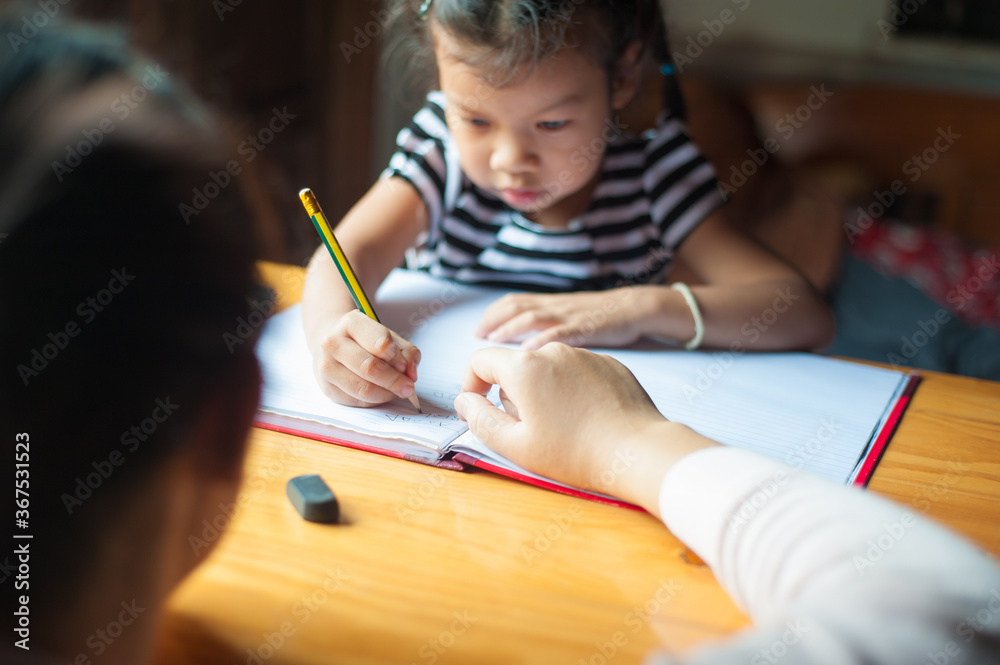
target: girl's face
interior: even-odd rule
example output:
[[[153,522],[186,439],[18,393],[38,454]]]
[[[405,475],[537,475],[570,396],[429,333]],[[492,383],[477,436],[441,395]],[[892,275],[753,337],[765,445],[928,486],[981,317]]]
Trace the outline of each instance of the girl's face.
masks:
[[[494,193],[506,203],[540,224],[562,226],[586,209],[599,178],[606,142],[620,132],[611,121],[612,110],[624,106],[635,91],[635,81],[617,84],[610,91],[607,72],[582,50],[565,48],[540,63],[531,73],[499,88],[487,83],[482,69],[464,63],[455,55],[467,48],[434,25],[433,32],[441,89],[447,100],[446,119],[457,146],[465,174],[476,186]]]

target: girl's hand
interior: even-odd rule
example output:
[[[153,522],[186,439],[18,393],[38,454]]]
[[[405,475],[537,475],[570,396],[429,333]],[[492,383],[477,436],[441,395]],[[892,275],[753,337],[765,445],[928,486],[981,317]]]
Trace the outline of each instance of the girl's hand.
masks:
[[[355,309],[342,316],[328,333],[319,339],[319,349],[313,349],[313,370],[321,389],[328,397],[341,404],[365,407],[375,406],[400,398],[408,398],[414,391],[420,352],[415,346],[386,327]]]
[[[505,295],[489,306],[476,330],[476,335],[495,342],[520,342],[523,349],[535,350],[554,340],[574,346],[626,346],[636,341],[643,334],[636,322],[635,299],[630,289],[620,288],[607,291],[547,295],[517,293]]]
[[[537,351],[526,352],[494,347],[477,351],[470,359],[455,407],[476,435],[492,449],[529,470],[575,486],[614,495],[658,513],[657,501],[661,480],[672,464],[690,452],[717,444],[683,426],[664,419],[629,371],[615,359],[559,344],[549,344]],[[505,411],[501,411],[483,396],[497,383]]]

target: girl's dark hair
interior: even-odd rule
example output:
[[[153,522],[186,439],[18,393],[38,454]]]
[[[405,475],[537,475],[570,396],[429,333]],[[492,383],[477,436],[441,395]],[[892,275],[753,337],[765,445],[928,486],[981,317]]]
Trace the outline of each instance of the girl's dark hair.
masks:
[[[683,117],[684,112],[668,43],[666,28],[658,0],[431,0],[389,0],[391,21],[388,53],[391,60],[399,59],[415,75],[406,78],[419,81],[425,92],[433,84],[436,69],[430,28],[433,23],[464,44],[470,45],[468,63],[485,69],[489,83],[501,86],[528,72],[540,62],[564,47],[581,47],[587,49],[612,77],[619,59],[631,43],[638,40],[645,54],[665,76],[664,105],[674,115]]]

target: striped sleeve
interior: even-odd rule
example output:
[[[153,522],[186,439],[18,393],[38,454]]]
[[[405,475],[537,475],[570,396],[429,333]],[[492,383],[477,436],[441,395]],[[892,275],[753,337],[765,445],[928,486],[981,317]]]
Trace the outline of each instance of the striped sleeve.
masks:
[[[693,229],[724,202],[718,186],[715,170],[688,135],[686,126],[679,118],[667,117],[658,127],[655,137],[648,142],[645,148],[646,167],[643,176],[643,184],[650,202],[650,213],[653,223],[659,228],[663,245],[675,250]]]
[[[405,179],[416,189],[427,207],[431,228],[438,228],[444,215],[452,205],[457,192],[455,181],[460,182],[460,167],[445,120],[443,95],[439,92],[432,92],[427,97],[426,103],[415,115],[409,125],[403,128],[397,136],[397,148],[381,177],[386,178],[395,176]]]

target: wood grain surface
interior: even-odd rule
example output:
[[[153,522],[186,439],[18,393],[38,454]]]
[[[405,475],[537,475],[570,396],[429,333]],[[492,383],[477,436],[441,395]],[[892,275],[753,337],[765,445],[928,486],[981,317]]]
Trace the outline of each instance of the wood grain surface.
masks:
[[[748,622],[710,574],[659,522],[647,514],[567,497],[487,473],[447,471],[257,429],[252,433],[243,486],[234,506],[220,506],[217,526],[230,527],[208,559],[172,596],[158,650],[158,663],[358,663],[527,663],[603,665],[610,662],[637,663],[654,646],[676,651],[736,631]],[[1000,551],[1000,384],[928,372],[875,474],[869,489],[954,528],[996,556]],[[287,479],[307,473],[320,473],[340,499],[343,517],[339,526],[303,522],[284,494]],[[300,298],[303,270],[263,264],[262,275],[280,290],[279,309]],[[197,538],[209,542],[216,527],[209,524]]]

